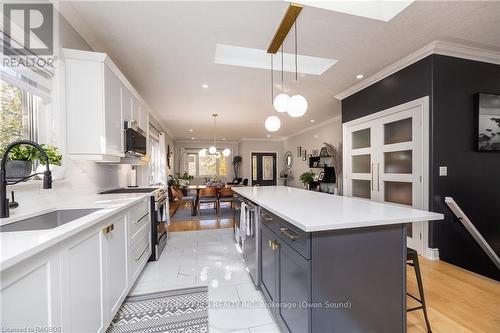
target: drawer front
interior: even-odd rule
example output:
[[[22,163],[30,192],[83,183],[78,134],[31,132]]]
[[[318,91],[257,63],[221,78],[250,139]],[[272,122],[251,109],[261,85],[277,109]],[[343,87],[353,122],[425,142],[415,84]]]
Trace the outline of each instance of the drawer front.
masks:
[[[129,265],[130,267],[129,274],[131,281],[134,281],[140,272],[139,271],[145,261],[147,261],[149,257],[151,252],[150,229],[150,224],[146,223],[136,234],[130,241],[130,248]]]
[[[149,197],[148,199],[144,199],[140,202],[130,208],[129,212],[129,222],[131,223],[139,221],[145,215],[149,213],[149,202],[150,204]]]
[[[283,219],[269,212],[264,209],[261,209],[261,223],[265,225],[275,232],[281,239],[305,258],[310,260],[311,235],[308,233],[294,226],[287,222]]]
[[[142,228],[145,225],[150,221],[150,216],[148,212],[146,215],[145,215],[141,218],[139,220],[129,219],[129,233],[132,237],[133,238]]]

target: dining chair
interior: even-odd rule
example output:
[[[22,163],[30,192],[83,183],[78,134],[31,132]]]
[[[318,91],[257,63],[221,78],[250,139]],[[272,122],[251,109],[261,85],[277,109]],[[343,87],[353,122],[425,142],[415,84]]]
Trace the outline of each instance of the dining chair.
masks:
[[[233,208],[234,210],[234,202],[235,198],[234,197],[234,193],[232,189],[228,187],[219,190],[218,195],[218,210],[220,215],[221,209],[221,203],[228,202],[230,202],[232,210]]]
[[[217,189],[212,187],[206,187],[208,188],[201,189],[198,194],[197,213],[199,216],[200,214],[200,207],[201,203],[212,203],[214,204],[214,208],[217,214],[218,212],[218,203],[217,205],[218,200]]]
[[[191,206],[192,215],[195,216],[195,196],[188,195],[184,195],[180,190],[174,187],[171,187],[172,197],[177,200],[180,204],[187,203]]]

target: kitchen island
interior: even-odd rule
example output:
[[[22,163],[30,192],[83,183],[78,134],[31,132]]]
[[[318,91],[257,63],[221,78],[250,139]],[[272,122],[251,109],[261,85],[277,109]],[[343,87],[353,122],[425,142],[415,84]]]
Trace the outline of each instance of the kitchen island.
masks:
[[[406,332],[406,223],[443,219],[443,215],[395,205],[380,203],[362,199],[344,197],[280,186],[266,187],[237,187],[232,189],[239,195],[260,206],[259,233],[257,240],[260,289],[270,304],[275,318],[285,331],[295,332]]]

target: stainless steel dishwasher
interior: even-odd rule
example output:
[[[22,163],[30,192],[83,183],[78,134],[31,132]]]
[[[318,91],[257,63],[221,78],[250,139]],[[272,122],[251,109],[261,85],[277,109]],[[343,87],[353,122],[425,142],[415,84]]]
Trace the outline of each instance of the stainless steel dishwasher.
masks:
[[[260,222],[259,218],[260,214],[260,207],[242,197],[238,197],[239,202],[237,206],[240,207],[240,211],[236,213],[241,215],[241,210],[243,206],[241,203],[245,203],[246,207],[245,209],[247,222],[248,222],[244,230],[241,228],[243,224],[239,219],[240,215],[238,217],[239,237],[238,242],[241,246],[244,263],[251,277],[256,288],[258,288],[260,283],[260,266],[259,261],[260,255],[259,251],[260,227]]]

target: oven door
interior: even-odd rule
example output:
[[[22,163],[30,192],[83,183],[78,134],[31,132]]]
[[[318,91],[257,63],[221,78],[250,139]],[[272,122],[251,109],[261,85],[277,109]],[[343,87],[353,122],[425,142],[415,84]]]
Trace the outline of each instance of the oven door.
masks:
[[[156,202],[152,196],[152,219],[152,228],[151,232],[152,242],[152,248],[153,250],[149,261],[154,261],[158,260],[163,250],[166,245],[167,239],[167,225],[169,216],[168,207],[168,201],[166,197]]]

